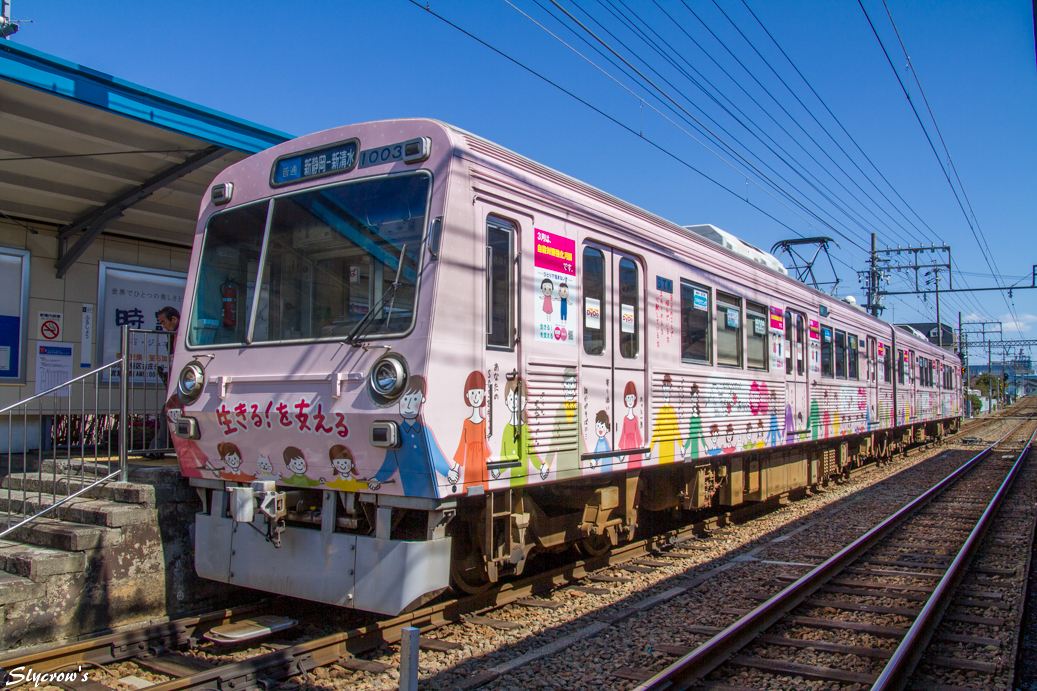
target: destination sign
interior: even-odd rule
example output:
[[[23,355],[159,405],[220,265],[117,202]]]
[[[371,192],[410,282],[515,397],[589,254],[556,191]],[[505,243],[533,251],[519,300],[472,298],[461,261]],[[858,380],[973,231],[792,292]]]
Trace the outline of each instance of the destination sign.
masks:
[[[327,147],[282,157],[275,162],[271,178],[271,184],[276,186],[299,182],[314,178],[337,173],[347,172],[357,165],[358,141],[354,139]]]

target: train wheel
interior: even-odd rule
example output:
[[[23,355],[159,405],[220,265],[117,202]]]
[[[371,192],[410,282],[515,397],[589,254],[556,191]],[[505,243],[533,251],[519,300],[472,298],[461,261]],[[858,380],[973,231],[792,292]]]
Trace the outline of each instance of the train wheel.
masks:
[[[588,557],[598,557],[603,555],[613,547],[610,538],[606,535],[596,535],[579,540],[576,545],[580,552]]]
[[[486,592],[493,584],[488,575],[485,562],[479,554],[472,554],[460,561],[456,560],[452,562],[451,569],[452,580],[456,588],[465,593],[475,595]]]

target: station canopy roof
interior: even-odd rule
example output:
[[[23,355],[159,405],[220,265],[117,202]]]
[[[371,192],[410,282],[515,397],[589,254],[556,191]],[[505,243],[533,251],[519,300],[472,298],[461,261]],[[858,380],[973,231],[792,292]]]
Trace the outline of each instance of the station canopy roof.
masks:
[[[213,178],[226,166],[293,136],[170,96],[8,41],[0,40],[0,218],[53,224],[59,231],[61,256],[54,267],[59,278],[102,232],[190,247],[201,200]]]

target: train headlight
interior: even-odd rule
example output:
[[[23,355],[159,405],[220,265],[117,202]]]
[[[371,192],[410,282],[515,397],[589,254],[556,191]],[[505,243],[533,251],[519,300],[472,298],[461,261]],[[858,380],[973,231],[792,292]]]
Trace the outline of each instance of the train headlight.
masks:
[[[369,381],[373,396],[378,403],[387,404],[403,393],[408,377],[405,365],[401,358],[394,355],[390,355],[377,360],[371,370]]]
[[[178,393],[182,403],[185,405],[189,405],[195,402],[200,396],[204,388],[205,380],[205,373],[204,369],[200,363],[196,361],[192,361],[185,366],[181,371],[178,380]]]

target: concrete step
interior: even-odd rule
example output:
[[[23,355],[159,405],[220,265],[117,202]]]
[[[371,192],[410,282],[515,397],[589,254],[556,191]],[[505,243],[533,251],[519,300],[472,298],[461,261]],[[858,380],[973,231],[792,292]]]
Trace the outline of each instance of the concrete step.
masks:
[[[44,516],[36,519],[7,536],[8,540],[65,551],[88,551],[118,545],[123,539],[122,529],[66,522]],[[9,517],[5,514],[0,514],[0,531],[25,519],[25,515],[13,514]]]
[[[52,576],[63,574],[74,574],[84,572],[87,561],[85,552],[69,552],[42,547],[27,545],[3,539],[0,543],[0,569],[14,575],[29,579],[35,583],[39,583]]]
[[[0,571],[0,606],[37,599],[44,595],[45,587],[32,581],[31,579]]]
[[[78,497],[61,505],[48,514],[49,518],[76,523],[114,528],[154,521],[155,507]],[[42,501],[39,493],[10,489],[0,489],[0,513],[4,514],[8,512],[28,515],[32,515],[60,501],[64,497],[42,494]]]
[[[71,494],[91,485],[95,479],[89,475],[84,478],[44,472],[42,473],[13,473],[0,480],[0,488],[25,491],[29,494],[42,491],[46,495],[56,493],[60,496]],[[155,506],[155,489],[152,485],[138,483],[109,481],[87,491],[81,497],[104,500],[122,503]]]

